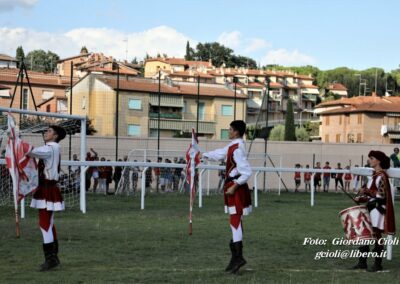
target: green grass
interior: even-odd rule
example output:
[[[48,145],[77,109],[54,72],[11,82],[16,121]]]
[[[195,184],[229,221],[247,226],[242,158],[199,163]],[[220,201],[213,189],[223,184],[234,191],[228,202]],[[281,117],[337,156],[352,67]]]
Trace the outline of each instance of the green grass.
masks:
[[[11,207],[0,207],[0,283],[189,283],[400,283],[400,247],[394,246],[394,259],[383,263],[386,272],[372,274],[367,272],[348,270],[357,260],[328,259],[314,260],[315,252],[322,250],[349,249],[343,246],[302,246],[305,236],[331,240],[343,235],[338,215],[338,211],[353,205],[343,194],[317,194],[315,207],[311,208],[308,194],[284,194],[280,196],[272,194],[260,194],[260,207],[244,220],[244,254],[248,263],[238,276],[226,274],[223,270],[229,260],[228,242],[231,237],[227,215],[223,214],[222,196],[204,197],[204,208],[194,208],[193,236],[188,236],[188,196],[172,194],[151,195],[146,198],[146,210],[139,210],[140,201],[138,197],[88,196],[87,214],[82,214],[75,208],[56,214],[56,225],[59,235],[61,267],[48,273],[37,272],[38,266],[43,260],[41,245],[41,235],[37,225],[37,212],[27,208],[27,218],[21,222],[22,236],[17,240],[14,234],[13,211]],[[398,207],[396,211],[399,220],[400,212]]]

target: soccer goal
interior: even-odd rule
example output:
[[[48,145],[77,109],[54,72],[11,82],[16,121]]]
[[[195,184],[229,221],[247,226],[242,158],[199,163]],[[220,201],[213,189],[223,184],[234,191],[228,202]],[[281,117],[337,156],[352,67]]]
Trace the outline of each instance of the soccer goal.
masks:
[[[19,135],[22,140],[36,147],[44,144],[43,135],[44,131],[51,125],[58,125],[64,127],[67,133],[67,137],[61,142],[61,153],[62,157],[61,172],[59,183],[65,202],[66,207],[76,207],[79,205],[80,210],[84,213],[86,212],[85,187],[85,172],[87,168],[82,164],[79,166],[74,165],[70,162],[74,159],[81,162],[85,161],[86,149],[86,126],[87,121],[85,117],[73,115],[33,111],[9,108],[0,107],[0,178],[0,206],[10,205],[13,204],[12,187],[12,183],[10,174],[6,166],[5,157],[5,152],[7,141],[7,113],[9,112],[14,116]],[[21,203],[30,204],[31,196],[27,196]],[[20,209],[23,210],[23,205]]]

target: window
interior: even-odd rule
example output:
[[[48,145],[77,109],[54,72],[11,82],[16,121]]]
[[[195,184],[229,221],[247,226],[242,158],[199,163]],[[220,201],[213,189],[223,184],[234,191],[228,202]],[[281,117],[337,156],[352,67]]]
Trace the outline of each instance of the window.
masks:
[[[205,118],[205,104],[201,102],[199,102],[199,120],[203,121]]]
[[[326,126],[329,126],[330,121],[330,117],[328,116],[325,117],[325,122]]]
[[[342,116],[340,114],[339,119],[339,125],[343,124],[342,123]]]
[[[27,110],[28,108],[28,89],[23,89],[22,100],[22,109]]]
[[[340,142],[341,134],[337,134],[336,137],[336,143],[340,143],[341,141]]]
[[[325,141],[323,142],[328,143],[329,143],[329,134],[326,134],[325,137]]]
[[[360,143],[362,142],[362,135],[363,134],[359,133],[357,135],[357,141],[355,142]]]
[[[48,105],[46,107],[46,112],[51,112],[51,107],[52,106]]]
[[[140,136],[140,125],[130,124],[128,126],[128,136]]]
[[[4,90],[0,90],[0,97],[10,97],[10,93],[9,89],[2,89]]]
[[[227,129],[221,129],[221,139],[227,139],[225,140],[229,139],[229,130]]]
[[[139,99],[129,99],[128,104],[128,108],[131,109],[136,110],[140,110],[142,109],[141,100]]]
[[[224,116],[232,116],[233,114],[233,106],[231,105],[222,105],[221,108],[221,115]]]
[[[182,111],[184,113],[186,113],[188,109],[187,106],[187,101],[184,101]]]
[[[358,114],[358,124],[362,124],[362,114]]]

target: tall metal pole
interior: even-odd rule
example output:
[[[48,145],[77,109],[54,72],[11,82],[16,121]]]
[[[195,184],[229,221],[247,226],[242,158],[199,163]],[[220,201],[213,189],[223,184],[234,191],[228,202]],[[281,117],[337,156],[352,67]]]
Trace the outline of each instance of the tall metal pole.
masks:
[[[70,97],[69,112],[71,116],[72,114],[72,95],[73,89],[72,91],[73,85],[73,63],[71,60],[70,67],[71,72],[70,75]],[[70,132],[69,137],[69,160],[71,160],[72,152],[72,136]],[[69,169],[71,168],[70,166]],[[81,134],[82,136],[82,133]]]
[[[234,82],[234,120],[236,120],[236,112],[237,96],[237,92],[236,94],[237,88],[237,83],[238,79],[235,75],[233,78]]]
[[[160,127],[161,109],[161,70],[159,70],[158,79],[158,123],[157,145],[157,158],[158,160],[160,149]]]
[[[24,74],[25,73],[21,72],[20,83],[20,108],[22,111],[23,97],[23,84]],[[21,129],[22,118],[22,114],[20,114],[19,117],[19,128]],[[24,66],[20,67],[23,68],[23,67]],[[23,63],[22,64],[23,66]]]
[[[267,143],[268,138],[269,130],[268,132],[269,113],[269,95],[270,81],[268,77],[266,77],[266,101],[266,128],[264,144],[264,155],[265,153],[264,162],[264,167],[266,167],[266,161],[268,156],[267,152],[267,148],[268,142]],[[266,172],[264,172],[264,187],[264,191],[266,187]]]
[[[115,129],[115,134],[116,138],[115,145],[115,161],[118,161],[118,156],[119,130],[119,92],[120,74],[119,66],[117,63],[117,82],[116,99],[116,103],[115,122],[116,120]]]
[[[197,80],[198,85],[197,88],[197,101],[196,99],[197,105],[197,109],[196,126],[196,131],[197,135],[199,132],[199,112],[200,90],[200,75],[198,75]]]

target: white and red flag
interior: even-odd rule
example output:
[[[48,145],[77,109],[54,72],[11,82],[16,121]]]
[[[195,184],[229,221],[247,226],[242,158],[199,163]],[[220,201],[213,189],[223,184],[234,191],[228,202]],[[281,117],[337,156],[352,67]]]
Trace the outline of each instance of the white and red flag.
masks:
[[[190,196],[189,219],[189,235],[193,234],[192,233],[192,217],[193,205],[196,192],[196,174],[195,170],[196,166],[200,163],[200,151],[198,143],[198,139],[194,129],[192,127],[192,140],[190,145],[186,153],[186,181],[189,185],[190,189]]]
[[[38,185],[38,173],[37,164],[34,158],[32,158],[27,155],[34,147],[22,141],[19,136],[18,130],[15,123],[14,117],[8,112],[8,140],[6,148],[6,164],[11,176],[13,184],[13,191],[15,211],[16,215],[17,233],[17,237],[19,237],[19,227],[18,204],[25,196],[37,189]]]

